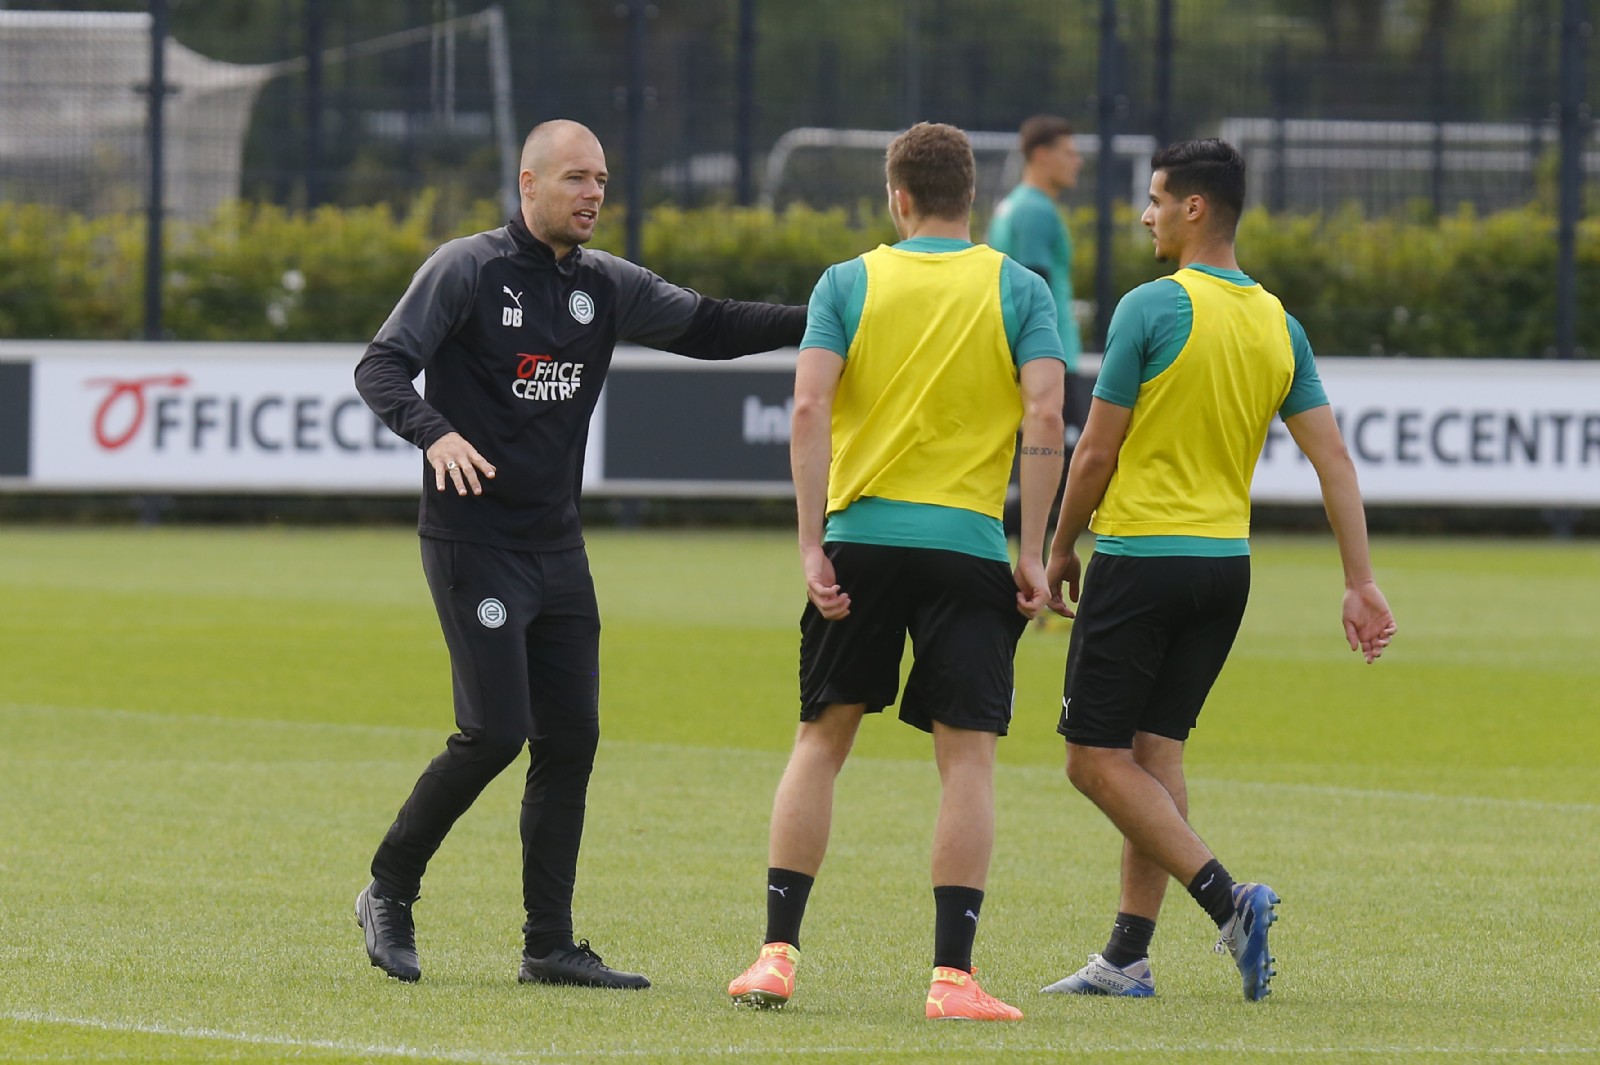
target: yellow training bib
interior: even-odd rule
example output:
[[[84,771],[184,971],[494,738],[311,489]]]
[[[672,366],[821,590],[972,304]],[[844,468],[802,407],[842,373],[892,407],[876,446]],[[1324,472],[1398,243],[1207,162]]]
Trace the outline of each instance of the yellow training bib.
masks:
[[[984,244],[952,252],[918,253],[882,246],[862,256],[866,271],[866,296],[858,329],[850,346],[833,407],[828,512],[837,512],[863,496],[962,508],[1000,519],[1022,410],[1016,366],[1004,329],[999,274],[1005,257]]]
[[[1190,336],[1173,363],[1140,387],[1115,471],[1090,527],[1098,534],[1123,537],[1173,535],[1228,539],[1247,538],[1250,520],[1250,484],[1272,418],[1287,398],[1294,376],[1295,361],[1285,313],[1278,299],[1259,285],[1240,286],[1197,270],[1183,269],[1171,276],[1187,292],[1194,312]]]

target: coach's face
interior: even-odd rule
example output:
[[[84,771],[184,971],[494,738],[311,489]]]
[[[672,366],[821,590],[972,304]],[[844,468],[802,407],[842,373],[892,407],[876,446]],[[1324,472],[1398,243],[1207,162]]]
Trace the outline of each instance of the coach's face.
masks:
[[[603,150],[598,140],[586,129],[577,126],[557,132],[537,153],[520,175],[525,219],[532,233],[551,247],[558,258],[564,257],[572,248],[592,238],[604,196],[608,175]]]

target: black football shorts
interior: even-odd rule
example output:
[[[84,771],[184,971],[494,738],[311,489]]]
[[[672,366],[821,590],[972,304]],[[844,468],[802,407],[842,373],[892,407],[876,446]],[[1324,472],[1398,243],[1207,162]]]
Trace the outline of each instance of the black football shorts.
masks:
[[[1135,732],[1141,731],[1181,741],[1187,739],[1226,660],[1243,617],[1250,587],[1249,557],[1134,557],[1094,554],[1085,573],[1083,594],[1069,643],[1059,732],[1074,745],[1131,748]]]
[[[913,662],[900,703],[899,719],[930,733],[935,720],[953,727],[1006,734],[1012,714],[1014,652],[1027,620],[1017,611],[1015,584],[1008,564],[951,550],[838,542],[825,545],[839,584],[852,600],[849,617],[826,621],[809,601],[801,618],[800,688],[802,720],[813,720],[830,704],[865,704],[867,712],[879,712],[896,701],[906,635],[913,643]]]

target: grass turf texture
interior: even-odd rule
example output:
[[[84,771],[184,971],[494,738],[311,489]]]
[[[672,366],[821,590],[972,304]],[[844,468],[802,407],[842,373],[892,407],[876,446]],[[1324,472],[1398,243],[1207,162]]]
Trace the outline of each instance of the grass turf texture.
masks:
[[[589,542],[605,620],[602,740],[578,885],[576,924],[610,962],[649,973],[657,986],[641,994],[518,986],[517,770],[507,771],[459,824],[434,863],[417,909],[424,982],[404,987],[369,968],[350,910],[374,845],[449,726],[448,668],[409,532],[0,530],[0,1061],[145,1061],[828,1062],[999,1060],[1443,1062],[1600,1059],[1600,906],[1600,730],[1593,611],[1600,585],[1600,553],[1593,544],[1386,541],[1375,552],[1401,631],[1389,657],[1368,669],[1341,642],[1336,554],[1329,538],[1257,540],[1251,612],[1189,752],[1195,823],[1237,877],[1268,880],[1285,898],[1272,938],[1281,973],[1266,1004],[1244,1003],[1232,965],[1209,952],[1215,931],[1175,885],[1152,950],[1159,997],[1140,1003],[1037,995],[1103,944],[1115,903],[1117,836],[1064,779],[1055,722],[1067,629],[1029,629],[1019,653],[1016,722],[1000,749],[998,846],[976,958],[986,987],[1028,1013],[1021,1025],[937,1026],[920,1019],[932,944],[926,855],[938,785],[926,738],[888,717],[869,720],[840,783],[833,846],[809,910],[796,999],[779,1015],[732,1010],[722,988],[753,956],[761,934],[767,812],[793,729],[799,570],[788,534],[596,533]]]

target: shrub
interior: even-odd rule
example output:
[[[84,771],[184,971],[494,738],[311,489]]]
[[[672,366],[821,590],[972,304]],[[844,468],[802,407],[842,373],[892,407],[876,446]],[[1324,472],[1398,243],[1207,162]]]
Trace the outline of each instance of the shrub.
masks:
[[[1544,358],[1555,346],[1556,226],[1547,208],[1531,206],[1481,217],[1468,209],[1436,221],[1364,218],[1354,211],[1290,217],[1251,210],[1242,220],[1237,248],[1244,268],[1279,296],[1304,324],[1319,354]],[[272,205],[231,204],[204,225],[169,223],[163,323],[169,336],[184,340],[363,341],[373,336],[421,261],[444,239],[500,224],[502,211],[492,202],[445,205],[432,193],[420,196],[402,216],[387,207],[324,208],[298,214]],[[142,334],[144,220],[135,214],[87,218],[37,206],[0,203],[0,335],[31,338],[126,339]],[[804,303],[824,267],[896,238],[884,212],[864,205],[856,218],[843,210],[661,207],[652,211],[642,232],[645,263],[664,277],[711,296]],[[1119,294],[1171,269],[1155,262],[1134,208],[1123,205],[1115,217],[1114,287]],[[1600,218],[1579,225],[1576,282],[1579,308],[1600,307]],[[1074,283],[1079,298],[1094,297],[1094,211],[1079,207],[1066,213],[1075,241]],[[594,245],[619,252],[625,233],[623,211],[612,207]],[[1586,313],[1579,318],[1579,345],[1600,352],[1600,317]]]

